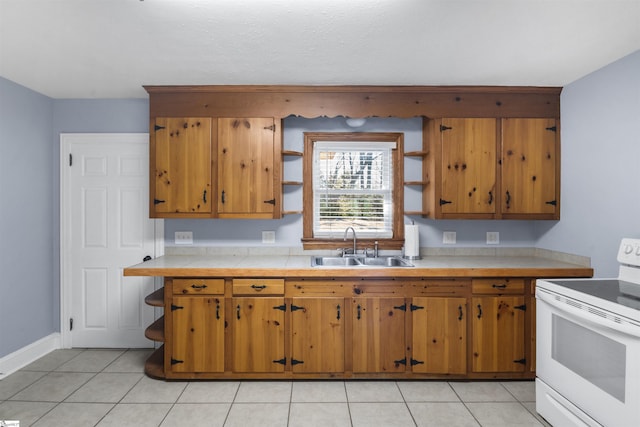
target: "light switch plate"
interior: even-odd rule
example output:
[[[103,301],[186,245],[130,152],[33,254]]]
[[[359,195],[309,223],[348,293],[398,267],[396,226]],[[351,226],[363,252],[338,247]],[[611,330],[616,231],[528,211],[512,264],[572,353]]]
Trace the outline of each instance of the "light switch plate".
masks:
[[[192,245],[193,243],[193,232],[189,231],[181,231],[179,232],[175,232],[174,237],[174,241],[176,245]]]
[[[495,245],[499,244],[499,232],[487,232],[486,235],[486,244],[491,245]]]
[[[265,244],[271,244],[275,243],[275,231],[263,231],[262,234],[262,243]]]
[[[456,232],[449,231],[445,231],[444,233],[443,231],[443,244],[456,244]]]

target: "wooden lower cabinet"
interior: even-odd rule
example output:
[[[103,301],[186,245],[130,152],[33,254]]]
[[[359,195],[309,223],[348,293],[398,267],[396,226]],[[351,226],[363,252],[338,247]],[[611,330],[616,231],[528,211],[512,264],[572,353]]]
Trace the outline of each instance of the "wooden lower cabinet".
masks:
[[[164,303],[165,316],[149,327],[148,337],[165,343],[146,364],[145,371],[154,378],[183,379],[195,378],[204,379],[385,378],[530,379],[535,377],[535,318],[532,306],[535,302],[531,279],[398,279],[390,280],[352,279],[347,280],[248,278],[166,278],[164,291],[157,291],[145,301],[159,307]]]
[[[465,374],[467,362],[467,336],[466,332],[467,318],[467,298],[449,297],[418,297],[413,299],[410,307],[412,320],[412,347],[413,355],[411,359],[412,372],[419,373],[448,374]]]
[[[285,339],[285,310],[284,297],[239,297],[232,299],[232,306],[234,311],[231,315],[233,341],[232,352],[232,371],[242,373],[269,373],[284,372],[286,361],[284,345]]]
[[[290,306],[291,312],[291,368],[294,373],[337,373],[344,372],[345,352],[345,343],[344,298],[293,298]]]
[[[352,372],[357,373],[404,372],[406,367],[405,346],[405,315],[406,307],[404,298],[368,297],[370,298],[355,298],[351,299],[352,307]]]
[[[215,296],[210,297],[196,296],[180,296],[173,298],[170,308],[172,321],[171,357],[168,361],[170,369],[173,373],[224,372],[224,332],[225,318],[223,298]]]
[[[526,364],[525,347],[525,316],[526,308],[524,296],[485,296],[472,298],[473,340],[473,357],[472,362],[473,372],[524,372]]]

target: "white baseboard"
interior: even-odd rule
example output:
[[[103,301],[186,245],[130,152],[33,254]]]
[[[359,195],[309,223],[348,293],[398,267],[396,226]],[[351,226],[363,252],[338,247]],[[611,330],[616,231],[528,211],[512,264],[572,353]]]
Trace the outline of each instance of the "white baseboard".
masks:
[[[54,350],[61,348],[61,338],[60,333],[54,333],[1,358],[0,359],[0,380],[24,367]]]

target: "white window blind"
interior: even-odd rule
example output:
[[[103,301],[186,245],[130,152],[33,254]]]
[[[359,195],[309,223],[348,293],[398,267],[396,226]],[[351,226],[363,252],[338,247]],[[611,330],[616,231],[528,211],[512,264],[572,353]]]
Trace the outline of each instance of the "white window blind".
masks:
[[[334,238],[343,237],[346,227],[353,227],[359,237],[380,238],[393,238],[393,211],[392,207],[393,169],[391,150],[395,149],[396,142],[315,141],[313,152],[313,186],[314,212],[313,227],[314,237]]]

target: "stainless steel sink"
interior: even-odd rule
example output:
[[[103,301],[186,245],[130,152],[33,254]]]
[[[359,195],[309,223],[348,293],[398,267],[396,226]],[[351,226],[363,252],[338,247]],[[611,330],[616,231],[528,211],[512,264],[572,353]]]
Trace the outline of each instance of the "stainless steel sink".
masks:
[[[370,266],[393,267],[413,267],[413,264],[402,258],[394,256],[390,257],[382,256],[384,257],[364,258],[360,261],[365,265]]]
[[[360,258],[352,257],[342,257],[320,256],[312,256],[312,266],[358,266],[362,265]]]
[[[321,266],[342,267],[413,267],[414,265],[406,260],[398,256],[366,257],[358,257],[350,256],[346,257],[324,256],[311,256],[311,267]]]

